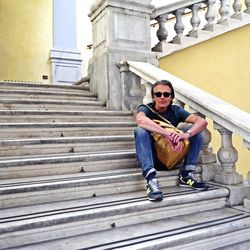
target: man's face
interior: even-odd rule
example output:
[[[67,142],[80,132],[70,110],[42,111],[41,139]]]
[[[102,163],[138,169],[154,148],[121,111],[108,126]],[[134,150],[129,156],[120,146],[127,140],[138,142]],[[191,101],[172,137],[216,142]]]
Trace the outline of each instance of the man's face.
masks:
[[[161,111],[165,111],[165,110],[169,105],[172,99],[171,92],[171,90],[169,86],[165,85],[157,85],[154,89],[153,101],[155,102],[155,106],[156,110]]]

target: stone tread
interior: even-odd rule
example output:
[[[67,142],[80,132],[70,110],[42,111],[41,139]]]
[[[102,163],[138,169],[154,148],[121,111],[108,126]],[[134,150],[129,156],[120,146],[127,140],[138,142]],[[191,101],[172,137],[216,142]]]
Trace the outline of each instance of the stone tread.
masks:
[[[18,247],[18,249],[52,249],[66,249],[70,244],[70,249],[153,249],[175,249],[176,246],[187,244],[201,240],[213,239],[216,235],[219,237],[224,237],[237,229],[242,231],[249,232],[250,226],[250,215],[233,209],[223,207],[219,199],[213,201],[213,204],[219,207],[211,209],[208,202],[203,202],[183,204],[184,208],[199,205],[201,209],[195,213],[191,213],[192,210],[180,213],[180,206],[176,212],[177,206],[172,204],[167,204],[172,200],[166,197],[165,202],[155,203],[147,201],[144,202],[150,207],[149,211],[154,215],[150,218],[144,213],[138,211],[133,214],[120,214],[119,217],[113,216],[103,218],[103,229],[94,230],[94,219],[84,223],[76,222],[70,222],[63,228],[57,225],[44,228],[38,228],[37,231],[27,229],[26,231],[2,234],[0,237],[0,242],[5,244],[3,249],[9,245]],[[135,222],[131,224],[126,224],[130,215],[133,219],[137,215],[145,220],[141,223]],[[5,237],[10,237],[12,234],[12,241],[5,241]],[[92,229],[87,234],[85,226],[87,226]]]
[[[68,91],[73,90],[84,91],[84,90],[83,86],[73,85],[69,85],[51,84],[36,82],[38,83],[28,82],[10,81],[0,81],[0,87],[3,88],[12,88],[16,89],[20,88],[25,89],[30,89],[33,87],[36,89],[38,89],[53,90],[51,89],[60,90],[66,90],[64,91],[70,90]]]
[[[43,155],[25,156],[1,157],[0,162],[0,167],[4,167],[9,166],[7,167],[16,166],[22,166],[28,164],[42,164],[60,162],[68,162],[68,163],[76,161],[87,161],[92,160],[113,159],[134,158],[135,156],[135,151],[133,150],[119,150],[114,151],[91,152],[81,153],[56,154],[52,155]]]

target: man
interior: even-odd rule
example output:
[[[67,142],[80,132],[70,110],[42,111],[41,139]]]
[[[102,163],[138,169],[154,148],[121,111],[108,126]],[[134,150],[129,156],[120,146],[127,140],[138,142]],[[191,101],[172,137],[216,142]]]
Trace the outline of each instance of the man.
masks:
[[[206,120],[196,115],[190,113],[178,106],[173,104],[173,100],[175,96],[172,84],[166,80],[158,81],[152,86],[151,93],[153,102],[147,105],[170,122],[176,127],[181,122],[186,122],[192,124],[185,133],[180,134],[175,132],[169,133],[164,129],[151,120],[160,118],[155,114],[145,105],[140,105],[138,108],[136,118],[137,127],[135,130],[135,144],[137,157],[141,166],[143,175],[147,182],[147,191],[148,199],[152,201],[159,201],[163,199],[163,195],[160,189],[156,178],[157,170],[161,170],[166,169],[161,162],[157,159],[152,139],[151,132],[156,132],[166,137],[173,149],[177,151],[181,150],[181,145],[180,140],[189,139],[190,143],[189,150],[180,169],[179,186],[184,187],[191,187],[197,190],[203,190],[207,189],[206,184],[196,179],[194,175],[197,159],[201,148],[203,144],[203,137],[202,132],[207,125]]]

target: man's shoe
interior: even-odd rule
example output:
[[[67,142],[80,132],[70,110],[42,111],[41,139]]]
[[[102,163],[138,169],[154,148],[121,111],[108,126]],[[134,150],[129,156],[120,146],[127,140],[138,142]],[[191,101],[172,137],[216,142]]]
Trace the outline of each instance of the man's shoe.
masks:
[[[149,200],[152,201],[161,201],[163,199],[163,195],[160,189],[159,190],[158,182],[156,178],[154,178],[150,180],[147,185],[147,195]]]
[[[181,175],[180,174],[179,181],[179,186],[184,187],[191,187],[197,190],[198,190],[202,191],[207,189],[208,187],[204,182],[198,181],[192,172],[189,172],[187,176],[185,177],[184,177]]]

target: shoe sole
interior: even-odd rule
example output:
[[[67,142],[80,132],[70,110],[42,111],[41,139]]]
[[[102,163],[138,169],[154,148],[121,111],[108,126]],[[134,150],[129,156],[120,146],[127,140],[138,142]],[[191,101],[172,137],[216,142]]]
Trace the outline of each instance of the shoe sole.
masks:
[[[181,187],[191,188],[199,191],[204,191],[208,189],[208,187],[202,188],[196,188],[192,186],[183,184],[179,184],[180,188]]]
[[[148,200],[151,201],[162,201],[163,199],[163,197],[152,198],[148,197]]]

